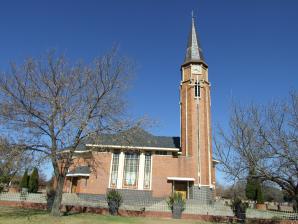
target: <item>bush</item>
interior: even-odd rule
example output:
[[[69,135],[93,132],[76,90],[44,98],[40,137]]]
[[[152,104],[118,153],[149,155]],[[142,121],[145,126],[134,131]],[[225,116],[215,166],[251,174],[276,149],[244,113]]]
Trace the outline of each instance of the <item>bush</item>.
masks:
[[[0,192],[1,194],[4,190],[4,184],[2,183],[0,183]]]
[[[247,179],[247,181],[245,191],[246,198],[253,201],[256,201],[257,196],[256,195],[256,187],[257,183],[256,182],[253,178],[249,176]]]
[[[256,200],[258,204],[263,204],[264,202],[264,200],[262,188],[260,184],[257,186],[256,193],[256,198],[257,196]]]
[[[20,181],[20,186],[21,190],[23,188],[28,188],[29,177],[28,174],[28,170],[26,169],[22,178],[21,183]]]
[[[37,193],[38,189],[39,181],[38,183],[39,178],[38,171],[36,167],[35,167],[32,172],[30,176],[29,182],[28,185],[28,189],[29,193]]]
[[[255,172],[253,171],[251,171],[247,179],[246,187],[245,191],[247,199],[255,201],[260,204],[263,204],[264,202],[262,187],[260,182],[261,181],[254,177],[255,176]]]
[[[106,196],[107,204],[108,202],[109,211],[111,215],[117,215],[118,213],[119,208],[121,205],[123,201],[122,199],[122,195],[117,191],[113,189],[109,191],[108,191]]]
[[[243,203],[242,200],[236,197],[232,202],[231,207],[233,211],[234,214],[239,221],[244,223],[246,218],[246,211],[248,207],[248,203]]]
[[[181,218],[182,213],[185,209],[186,201],[183,197],[181,193],[177,192],[176,192],[169,196],[169,197],[167,201],[168,207],[171,209],[172,213],[172,217],[175,218]]]

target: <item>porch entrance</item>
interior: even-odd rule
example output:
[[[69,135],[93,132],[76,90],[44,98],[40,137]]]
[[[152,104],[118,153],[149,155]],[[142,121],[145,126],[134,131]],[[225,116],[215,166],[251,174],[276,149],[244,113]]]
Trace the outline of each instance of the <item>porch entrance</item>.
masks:
[[[188,191],[187,182],[178,181],[174,181],[173,186],[174,184],[174,192],[180,193],[182,195],[183,199],[187,199],[188,197],[187,198],[188,194]]]
[[[193,196],[190,195],[190,190],[194,183],[195,179],[191,177],[167,177],[167,180],[171,182],[172,182],[172,193],[177,192],[181,194],[184,199],[189,199]]]
[[[77,189],[78,179],[77,177],[73,177],[72,179],[71,186],[71,193],[77,193]]]

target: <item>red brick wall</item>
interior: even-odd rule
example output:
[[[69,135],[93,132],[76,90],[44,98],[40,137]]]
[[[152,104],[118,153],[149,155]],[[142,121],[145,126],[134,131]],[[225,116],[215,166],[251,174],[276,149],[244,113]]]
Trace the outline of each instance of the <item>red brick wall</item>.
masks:
[[[195,165],[195,161],[194,157],[189,157],[181,156],[177,158],[170,156],[165,156],[153,155],[152,160],[152,192],[154,197],[167,197],[172,191],[172,181],[167,181],[167,177],[188,177],[195,178],[195,171],[196,173]]]
[[[85,159],[79,158],[75,160],[74,164],[70,169],[70,170],[76,166],[90,164],[91,169],[91,173],[89,177],[88,179],[87,177],[87,185],[86,182],[86,178],[84,177],[79,178],[78,181],[77,188],[77,192],[81,193],[96,194],[105,194],[108,187],[109,179],[110,168],[111,156],[112,154],[109,152],[93,152],[93,157],[91,158],[87,158]],[[65,183],[64,190],[64,192],[68,192],[71,186],[71,178],[68,177]]]

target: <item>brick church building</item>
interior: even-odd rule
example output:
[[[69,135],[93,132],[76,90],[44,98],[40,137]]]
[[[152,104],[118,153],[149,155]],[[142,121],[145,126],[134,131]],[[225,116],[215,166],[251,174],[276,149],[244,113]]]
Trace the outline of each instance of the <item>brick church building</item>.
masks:
[[[210,107],[210,83],[208,79],[208,66],[205,61],[196,30],[194,18],[193,17],[184,61],[181,67],[180,98],[180,113],[181,137],[175,137],[155,136],[139,128],[135,128],[113,135],[106,134],[99,136],[99,142],[86,142],[76,151],[75,166],[70,168],[65,183],[64,192],[94,195],[105,195],[108,189],[116,189],[131,195],[145,195],[154,198],[166,198],[173,192],[180,192],[188,199],[196,199],[208,204],[213,201],[215,188],[215,170],[216,160],[212,160],[212,149]],[[89,164],[92,157],[92,165]]]

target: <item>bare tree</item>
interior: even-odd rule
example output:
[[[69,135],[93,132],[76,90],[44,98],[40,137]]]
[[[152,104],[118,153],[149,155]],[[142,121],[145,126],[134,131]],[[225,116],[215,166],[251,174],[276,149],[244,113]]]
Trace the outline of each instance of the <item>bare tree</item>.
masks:
[[[54,174],[57,182],[56,194],[51,212],[52,216],[59,216],[64,182],[68,169],[71,165],[74,153],[82,141],[90,136],[95,136],[100,133],[117,131],[123,127],[125,103],[123,95],[133,71],[133,66],[127,59],[118,55],[114,49],[90,64],[77,63],[71,64],[62,56],[57,57],[53,52],[40,59],[29,59],[21,66],[12,65],[10,72],[2,74],[0,78],[0,115],[4,125],[14,132],[18,138],[22,138],[23,144],[27,150],[32,150],[50,159],[54,170]],[[64,148],[68,148],[68,154],[60,154]]]
[[[279,185],[292,199],[298,203],[298,96],[296,92],[292,92],[288,100],[277,102],[264,106],[252,105],[248,107],[244,107],[240,105],[234,105],[229,124],[229,131],[225,131],[221,128],[218,129],[219,131],[215,141],[216,155],[221,162],[221,167],[226,174],[235,179],[245,179],[251,170],[255,170],[255,178],[265,181],[270,181]]]

